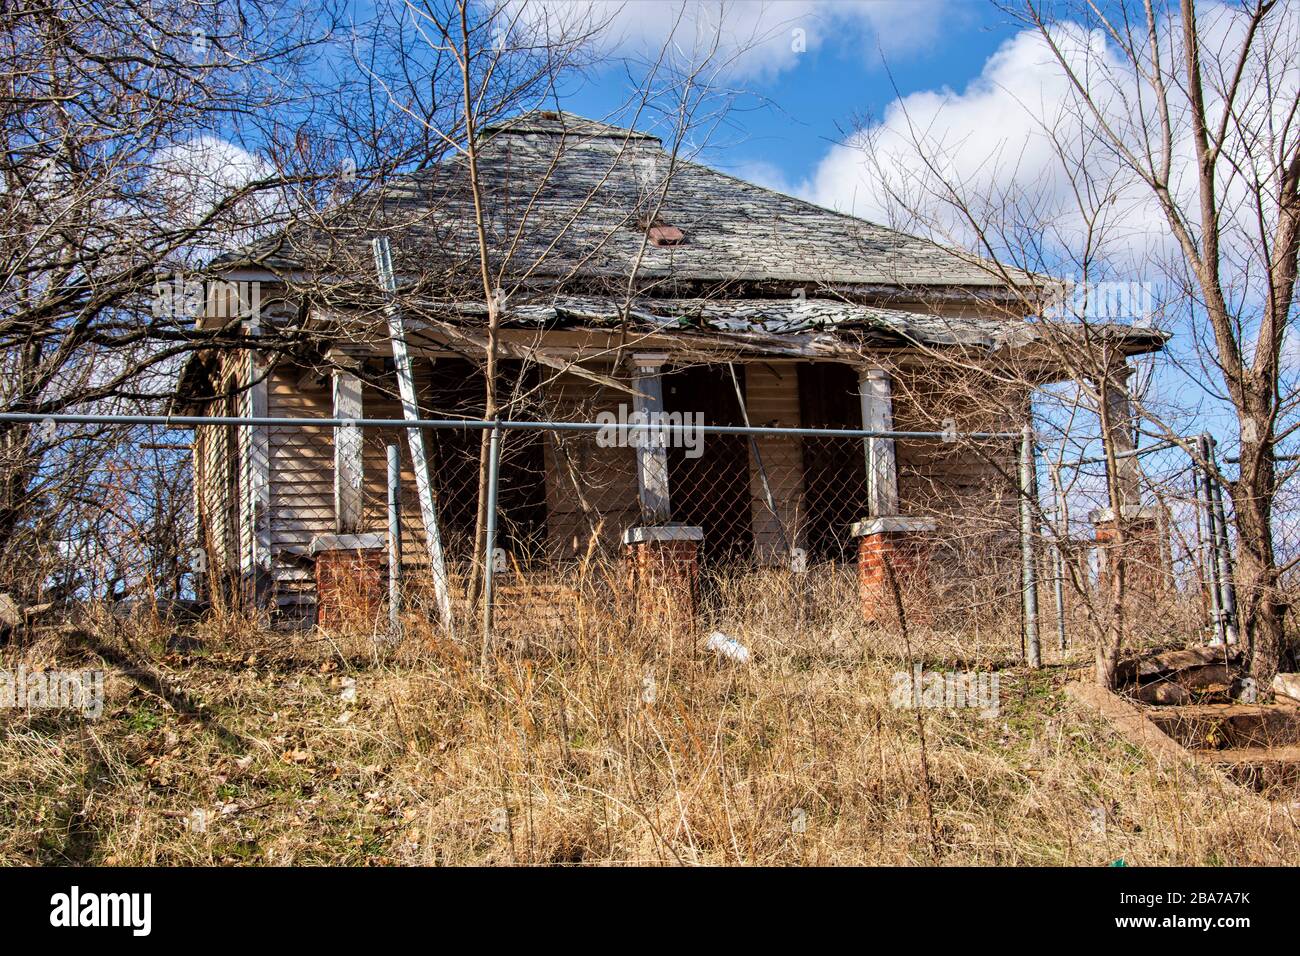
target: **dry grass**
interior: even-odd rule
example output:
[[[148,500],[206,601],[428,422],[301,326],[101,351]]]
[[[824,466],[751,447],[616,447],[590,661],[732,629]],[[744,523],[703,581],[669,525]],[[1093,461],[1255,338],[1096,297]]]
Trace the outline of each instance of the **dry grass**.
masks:
[[[698,633],[669,642],[631,628],[610,595],[614,579],[592,575],[570,612],[533,623],[503,611],[504,639],[490,676],[478,673],[476,635],[458,641],[435,635],[417,612],[408,618],[406,639],[394,649],[365,634],[286,636],[225,615],[188,630],[203,649],[169,654],[170,629],[150,619],[123,622],[96,613],[6,650],[4,666],[109,667],[106,710],[96,722],[49,711],[0,715],[0,863],[217,864],[1109,864],[1274,864],[1300,861],[1300,832],[1286,810],[1229,785],[1213,772],[1157,766],[1063,696],[1075,662],[1049,653],[1049,668],[1032,674],[1019,667],[1019,629],[1004,600],[975,601],[912,632],[910,656],[897,627],[869,630],[858,624],[848,575],[822,575],[804,591],[785,574],[718,582],[706,622],[739,638],[755,651],[748,667],[720,663],[701,650]],[[915,658],[929,668],[997,670],[1001,689],[1000,714],[989,720],[970,710],[909,710],[891,706],[891,678]],[[929,787],[921,770],[920,732],[927,743]]]

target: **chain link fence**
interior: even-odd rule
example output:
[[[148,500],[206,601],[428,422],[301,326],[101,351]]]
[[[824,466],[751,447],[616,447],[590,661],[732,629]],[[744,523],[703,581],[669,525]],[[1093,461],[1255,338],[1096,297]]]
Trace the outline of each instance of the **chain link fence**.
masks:
[[[1211,437],[1199,436],[1164,440],[1107,457],[1100,453],[1068,459],[1061,453],[1044,455],[1045,477],[1042,487],[1047,570],[1052,586],[1054,625],[1060,643],[1081,629],[1082,619],[1098,619],[1117,612],[1114,576],[1123,566],[1122,608],[1132,625],[1130,632],[1156,644],[1199,636],[1212,643],[1237,643],[1231,498],[1223,492],[1218,459]],[[1111,503],[1117,496],[1123,502],[1119,519]]]
[[[1016,632],[1030,662],[1038,662],[1041,642],[1069,645],[1110,609],[1112,574],[1123,564],[1129,611],[1153,640],[1201,634],[1212,640],[1235,640],[1230,501],[1204,476],[1210,447],[1202,440],[1163,442],[1113,462],[1127,502],[1116,523],[1105,456],[1074,457],[1032,446],[1028,463],[1019,432],[956,433],[637,423],[371,419],[358,421],[301,417],[7,416],[61,436],[65,450],[50,470],[48,515],[25,531],[66,578],[37,589],[85,598],[190,600],[265,608],[278,623],[317,623],[323,551],[352,549],[374,553],[368,568],[343,576],[358,586],[384,581],[400,566],[400,587],[389,602],[357,602],[382,628],[388,603],[435,615],[444,589],[461,624],[478,627],[476,594],[489,593],[493,627],[570,625],[580,593],[595,590],[613,615],[627,603],[624,534],[643,525],[696,528],[701,615],[719,620],[740,604],[779,603],[805,620],[852,617],[862,598],[859,521],[880,516],[868,464],[888,445],[899,513],[923,521],[928,577],[915,601],[927,626],[967,631],[983,622]],[[75,449],[92,440],[115,443],[87,474],[76,472]],[[56,474],[79,474],[77,495],[57,495]],[[426,515],[434,515],[443,571],[437,574]],[[428,484],[416,480],[414,441],[422,444]],[[648,503],[646,482],[661,483],[666,501]],[[475,541],[481,520],[489,537],[485,551]]]

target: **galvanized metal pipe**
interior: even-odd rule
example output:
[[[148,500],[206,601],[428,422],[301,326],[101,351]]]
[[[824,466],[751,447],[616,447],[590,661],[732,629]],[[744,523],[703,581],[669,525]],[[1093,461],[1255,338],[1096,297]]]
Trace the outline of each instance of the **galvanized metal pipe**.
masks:
[[[1053,513],[1056,523],[1055,532],[1053,536],[1053,552],[1054,594],[1059,650],[1066,650],[1068,645],[1065,617],[1065,602],[1064,589],[1065,567],[1064,549],[1062,543],[1063,537],[1069,535],[1069,513],[1060,478],[1060,464],[1051,464],[1048,469],[1054,504]]]
[[[921,439],[952,440],[952,433],[921,431],[888,431],[852,429],[789,428],[765,426],[690,425],[663,423],[631,423],[611,425],[594,422],[504,421],[462,419],[401,419],[379,418],[345,419],[325,417],[268,417],[56,414],[11,413],[0,413],[0,421],[22,423],[155,425],[183,428],[204,425],[238,425],[280,427],[310,426],[332,428],[353,425],[359,427],[485,430],[496,427],[506,430],[596,432],[611,428],[629,432],[658,431],[677,433],[689,430],[705,434],[722,434],[817,437]],[[978,441],[1016,439],[1019,432],[973,432],[957,434],[957,438]]]
[[[1219,604],[1222,612],[1224,639],[1228,645],[1238,644],[1238,630],[1236,620],[1236,597],[1231,555],[1231,547],[1227,527],[1221,482],[1213,480],[1210,487],[1217,534],[1216,543],[1219,593]],[[1216,443],[1213,437],[1207,435],[1207,464],[1217,473],[1217,466],[1215,461]]]
[[[496,545],[499,465],[500,461],[501,426],[492,427],[489,439],[489,449],[484,563],[482,662],[486,666],[493,635],[495,551]]]
[[[1035,516],[1037,508],[1034,439],[1032,427],[1028,424],[1022,429],[1020,454],[1021,540],[1022,572],[1022,593],[1027,660],[1030,667],[1037,668],[1041,666],[1041,651],[1038,626],[1039,616],[1034,542],[1035,532]]]
[[[1185,443],[1177,440],[1167,439],[1145,447],[1126,450],[1120,450],[1113,453],[1112,457],[1116,460],[1132,458],[1139,458],[1154,452],[1176,447],[1188,447]],[[1068,463],[1069,467],[1107,463],[1108,458],[1102,457],[1081,458]]]
[[[1066,650],[1068,645],[1065,617],[1064,580],[1064,558],[1059,538],[1053,542],[1054,566],[1054,596],[1057,621],[1058,641],[1060,650]]]
[[[388,489],[387,503],[388,519],[388,565],[389,623],[390,639],[396,642],[401,638],[401,588],[402,566],[401,543],[401,475],[400,446],[391,443],[387,448],[387,467]]]
[[[1202,559],[1209,591],[1211,620],[1211,645],[1223,645],[1226,639],[1219,581],[1219,563],[1217,557],[1218,532],[1213,499],[1213,480],[1211,476],[1208,433],[1202,433],[1197,439],[1198,458],[1198,504],[1202,510],[1205,535]]]

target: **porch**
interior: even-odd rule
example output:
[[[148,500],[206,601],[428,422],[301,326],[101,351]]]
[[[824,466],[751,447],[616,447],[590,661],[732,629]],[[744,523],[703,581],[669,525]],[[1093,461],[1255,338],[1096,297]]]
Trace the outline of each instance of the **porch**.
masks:
[[[594,431],[507,431],[503,440],[499,485],[499,542],[508,565],[526,570],[578,561],[595,554],[620,555],[642,528],[690,538],[701,565],[797,568],[826,561],[855,562],[863,533],[929,533],[938,504],[950,512],[958,495],[988,500],[987,476],[954,444],[837,437],[707,434],[686,441],[642,442],[618,424],[663,414],[672,422],[716,425],[822,429],[929,430],[928,420],[894,396],[895,373],[876,367],[778,357],[712,363],[665,350],[631,352],[617,369],[626,391],[580,376],[506,362],[499,390],[513,404],[509,417],[560,422],[611,422],[610,429]],[[426,560],[423,512],[405,429],[285,426],[269,428],[270,543],[276,603],[284,610],[313,602],[318,555],[337,548],[379,547],[386,525],[386,445],[402,447],[403,550],[407,564],[419,568]],[[339,351],[322,368],[282,365],[267,378],[267,409],[272,418],[401,419],[391,357]],[[449,428],[424,431],[429,482],[450,574],[468,566],[476,517],[481,431]],[[421,352],[410,363],[422,418],[476,419],[482,416],[482,376],[478,364],[457,355]]]

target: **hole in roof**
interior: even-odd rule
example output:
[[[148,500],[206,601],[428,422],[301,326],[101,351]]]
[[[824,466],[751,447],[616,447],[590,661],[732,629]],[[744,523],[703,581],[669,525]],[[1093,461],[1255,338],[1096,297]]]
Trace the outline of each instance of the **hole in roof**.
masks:
[[[648,226],[647,235],[650,241],[657,246],[675,246],[684,243],[685,235],[680,228],[660,221],[656,221]]]

